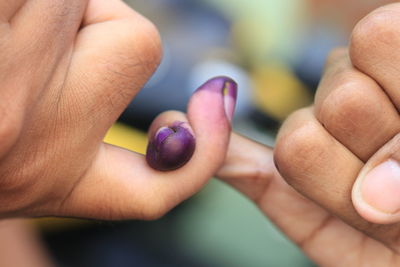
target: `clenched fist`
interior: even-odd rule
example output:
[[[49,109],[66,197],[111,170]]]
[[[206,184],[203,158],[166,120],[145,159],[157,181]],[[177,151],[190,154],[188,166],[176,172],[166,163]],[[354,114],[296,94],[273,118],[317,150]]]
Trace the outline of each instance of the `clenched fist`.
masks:
[[[398,112],[400,108],[400,4],[396,3],[377,9],[358,23],[353,32],[349,48],[335,50],[329,57],[324,75],[317,92],[314,105],[296,112],[287,119],[279,133],[274,151],[238,136],[233,136],[225,166],[218,172],[220,177],[250,197],[261,209],[270,218],[318,264],[324,266],[400,266],[400,118]],[[251,155],[242,151],[252,151]]]

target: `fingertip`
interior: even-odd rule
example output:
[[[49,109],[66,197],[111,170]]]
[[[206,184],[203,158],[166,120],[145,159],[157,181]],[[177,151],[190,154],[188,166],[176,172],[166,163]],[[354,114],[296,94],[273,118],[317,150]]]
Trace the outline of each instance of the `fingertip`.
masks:
[[[187,163],[191,158],[195,150],[196,142],[189,125],[187,123],[178,121],[167,127],[161,127],[154,136],[152,136],[149,142],[146,155],[146,160],[150,167],[160,171],[172,171],[178,169]]]
[[[231,78],[223,76],[218,76],[207,81],[196,90],[189,103],[188,112],[189,120],[193,120],[193,126],[196,131],[197,125],[194,125],[195,122],[199,122],[198,127],[208,126],[212,132],[215,128],[219,130],[218,125],[230,131],[231,121],[233,117],[237,101],[238,87],[236,82]],[[201,123],[207,120],[208,124]]]
[[[215,165],[219,165],[224,159],[229,141],[230,131],[231,131],[230,122],[233,116],[237,97],[237,84],[231,79],[227,77],[217,77],[209,80],[197,89],[191,98],[188,109],[188,119],[184,114],[174,111],[165,112],[155,119],[149,131],[150,140],[147,148],[146,159],[149,166],[156,170],[163,171],[172,171],[182,167],[188,163],[197,150],[196,157],[202,161],[205,158],[212,160]],[[196,143],[199,144],[196,149]],[[175,120],[179,118],[182,120]]]

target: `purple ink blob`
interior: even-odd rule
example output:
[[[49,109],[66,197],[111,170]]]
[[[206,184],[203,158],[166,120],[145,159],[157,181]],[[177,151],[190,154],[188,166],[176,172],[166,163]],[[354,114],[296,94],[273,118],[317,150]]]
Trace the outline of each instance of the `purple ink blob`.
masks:
[[[178,169],[187,163],[191,158],[195,150],[195,139],[192,133],[186,128],[181,125],[184,123],[176,123],[170,127],[161,127],[149,143],[146,155],[146,159],[149,165],[153,168],[160,171],[170,171]]]

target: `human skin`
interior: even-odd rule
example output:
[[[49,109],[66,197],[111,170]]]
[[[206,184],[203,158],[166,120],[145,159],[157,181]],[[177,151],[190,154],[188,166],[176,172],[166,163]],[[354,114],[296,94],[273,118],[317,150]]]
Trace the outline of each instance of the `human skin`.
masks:
[[[52,262],[50,257],[39,239],[39,234],[32,224],[28,221],[20,219],[13,219],[9,220],[4,220],[0,221],[0,266],[29,267],[48,267],[55,266]]]
[[[0,218],[16,217],[55,216],[77,217],[112,220],[127,219],[156,219],[179,203],[198,191],[219,168],[225,157],[230,135],[230,122],[225,111],[223,94],[196,93],[189,102],[187,117],[178,112],[169,112],[156,119],[151,127],[151,133],[178,121],[186,123],[196,137],[197,148],[190,162],[178,170],[169,172],[156,171],[147,165],[144,156],[103,143],[103,137],[125,108],[156,69],[162,54],[158,32],[150,22],[119,0],[0,0],[0,110],[1,114],[0,135]]]
[[[191,159],[196,148],[196,139],[189,123],[177,121],[179,122],[169,123],[168,126],[159,128],[155,133],[151,133],[149,137],[149,142],[146,154],[146,162],[154,169],[162,171],[170,171],[178,169],[187,163]],[[189,108],[192,106],[191,103],[195,102],[194,100],[200,97],[213,98],[223,98],[224,107],[226,118],[231,121],[234,114],[237,98],[237,83],[228,77],[220,76],[222,77],[215,77],[207,81],[195,91],[189,103]],[[212,106],[204,105],[204,108],[209,108]],[[204,120],[206,118],[200,118]]]
[[[391,266],[399,263],[399,224],[384,225],[371,223],[366,220],[381,223],[397,222],[399,217],[369,210],[354,193],[354,209],[351,196],[353,184],[362,168],[366,170],[397,152],[395,137],[399,131],[397,90],[400,76],[396,67],[400,56],[397,50],[399,3],[379,10],[362,21],[355,29],[348,57],[346,49],[332,55],[313,107],[299,111],[290,117],[281,130],[275,152],[275,160],[281,173],[291,186],[286,183],[275,168],[272,149],[233,134],[227,159],[224,155],[228,146],[230,126],[224,110],[222,97],[205,93],[196,95],[189,104],[187,118],[183,113],[173,112],[164,113],[154,121],[150,131],[150,137],[160,128],[179,121],[189,122],[196,139],[196,150],[191,160],[179,170],[166,173],[156,171],[147,166],[143,156],[101,143],[105,133],[155,69],[159,61],[160,53],[158,34],[148,21],[117,0],[14,1],[2,0],[0,4],[1,34],[0,64],[2,99],[0,105],[2,113],[0,157],[0,213],[1,217],[57,215],[104,219],[156,219],[174,206],[200,189],[225,160],[225,166],[217,173],[220,177],[244,193],[317,263],[324,266]],[[384,205],[395,207],[396,203],[385,197]],[[383,194],[368,189],[368,199],[374,201],[374,193]]]
[[[225,165],[218,173],[219,177],[245,194],[291,239],[313,260],[320,266],[400,266],[400,219],[399,215],[400,201],[399,143],[400,121],[398,110],[400,106],[400,71],[398,67],[400,60],[400,4],[392,4],[376,10],[359,22],[353,32],[349,48],[339,49],[333,52],[328,59],[324,75],[317,92],[313,106],[297,111],[287,119],[279,132],[274,150],[233,134]]]

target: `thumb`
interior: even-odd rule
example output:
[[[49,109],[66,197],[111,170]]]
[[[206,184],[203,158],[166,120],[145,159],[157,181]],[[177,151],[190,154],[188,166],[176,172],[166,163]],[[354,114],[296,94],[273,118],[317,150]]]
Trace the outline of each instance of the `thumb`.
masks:
[[[361,171],[353,187],[352,194],[352,200],[355,207],[359,214],[365,219],[374,223],[386,224],[400,222],[400,135],[397,135],[370,158]]]
[[[144,156],[120,148],[105,144],[101,146],[93,165],[77,184],[64,202],[57,215],[101,219],[157,219],[176,205],[198,191],[218,169],[225,159],[231,129],[230,120],[233,114],[236,99],[237,87],[233,80],[223,77],[218,77],[207,82],[194,93],[188,107],[188,117],[179,112],[168,112],[161,115],[153,122],[150,131],[150,145],[147,158],[152,167],[169,172],[163,172],[153,169],[147,164]],[[195,143],[195,150],[191,159],[185,166],[181,167],[190,157],[192,153],[186,153],[185,149],[193,150],[192,146],[184,144],[183,154],[181,148],[181,141],[186,142],[193,132]],[[173,132],[168,133],[168,129],[172,128]]]

